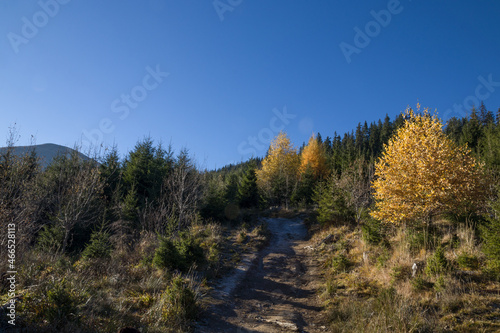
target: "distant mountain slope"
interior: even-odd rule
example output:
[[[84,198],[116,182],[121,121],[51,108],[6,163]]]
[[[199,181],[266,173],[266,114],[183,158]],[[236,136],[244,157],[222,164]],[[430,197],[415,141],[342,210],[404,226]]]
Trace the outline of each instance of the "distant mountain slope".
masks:
[[[74,149],[65,146],[54,144],[49,143],[45,144],[30,146],[21,146],[13,147],[15,155],[23,155],[30,152],[34,148],[37,155],[40,159],[40,163],[43,168],[47,167],[52,161],[55,157],[61,154],[69,154],[75,151]],[[85,154],[79,153],[80,157],[83,159],[90,159]],[[7,147],[2,147],[0,150],[0,155],[4,153],[7,149]]]

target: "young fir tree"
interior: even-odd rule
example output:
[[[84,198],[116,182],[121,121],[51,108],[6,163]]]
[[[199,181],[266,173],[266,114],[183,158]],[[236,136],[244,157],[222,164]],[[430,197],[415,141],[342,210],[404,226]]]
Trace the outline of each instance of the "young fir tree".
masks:
[[[493,214],[489,214],[486,216],[487,222],[481,229],[481,234],[484,242],[482,248],[488,259],[488,267],[492,273],[497,277],[495,278],[500,278],[500,200],[498,197],[497,200],[492,203],[491,208]],[[500,190],[497,194],[500,195]]]
[[[239,205],[244,208],[257,207],[259,204],[259,193],[257,185],[257,181],[256,170],[255,166],[250,166],[244,175],[238,188],[238,197]]]
[[[474,152],[476,152],[479,145],[480,139],[482,135],[482,129],[477,112],[474,106],[471,112],[470,119],[467,120],[462,129],[462,134],[460,144],[463,145],[467,144],[470,149]]]
[[[335,175],[331,175],[326,182],[322,182],[318,183],[314,190],[314,193],[313,197],[318,206],[317,211],[318,215],[317,220],[322,224],[331,223],[337,221],[342,221],[344,222],[352,220],[354,216],[353,212],[348,207],[346,198],[349,195],[337,185],[337,180]]]
[[[123,170],[123,180],[128,190],[134,185],[136,193],[138,208],[140,209],[145,207],[146,203],[150,204],[155,201],[159,197],[165,177],[172,171],[173,166],[172,149],[164,150],[161,145],[154,147],[152,138],[145,138],[144,140],[137,143],[133,151],[129,155],[125,162]]]
[[[106,155],[100,166],[100,175],[104,185],[103,192],[103,197],[106,207],[105,217],[109,222],[118,219],[117,208],[121,195],[120,191],[121,171],[121,165],[116,147],[113,147]]]
[[[318,181],[311,166],[309,164],[305,171],[301,174],[300,179],[297,186],[292,195],[292,202],[295,204],[302,204],[309,205],[313,203],[312,197],[313,197],[314,188]]]
[[[123,204],[122,214],[123,218],[124,219],[133,223],[133,224],[139,221],[138,220],[139,213],[137,193],[134,185],[133,185],[128,192],[124,199]]]
[[[227,205],[227,202],[225,194],[226,186],[222,178],[222,175],[214,175],[205,182],[205,186],[203,202],[200,211],[201,216],[205,219],[212,219],[220,221],[224,219],[225,217],[224,211]]]

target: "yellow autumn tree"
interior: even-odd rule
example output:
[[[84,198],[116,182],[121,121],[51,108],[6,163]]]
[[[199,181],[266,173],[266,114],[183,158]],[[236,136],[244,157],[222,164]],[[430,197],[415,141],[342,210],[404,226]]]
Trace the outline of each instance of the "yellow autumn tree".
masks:
[[[271,142],[268,153],[262,163],[261,168],[256,171],[257,179],[257,183],[262,192],[270,199],[276,203],[287,206],[293,189],[296,183],[299,164],[299,157],[296,149],[292,144],[289,138],[285,132],[280,132],[276,138]]]
[[[305,146],[300,156],[300,161],[299,174],[304,174],[308,168],[310,168],[315,178],[326,177],[328,174],[328,169],[325,155],[324,150],[321,144],[319,143],[314,134],[310,138],[308,142],[307,146]]]
[[[430,222],[436,214],[453,211],[457,212],[474,210],[482,205],[486,194],[483,177],[483,165],[476,161],[467,147],[459,147],[444,134],[441,121],[434,115],[430,115],[427,108],[421,113],[415,113],[409,107],[406,111],[406,119],[403,125],[388,142],[381,157],[375,165],[375,179],[371,185],[375,191],[376,209],[371,213],[374,218],[395,223],[420,220]],[[417,103],[417,112],[420,107]]]

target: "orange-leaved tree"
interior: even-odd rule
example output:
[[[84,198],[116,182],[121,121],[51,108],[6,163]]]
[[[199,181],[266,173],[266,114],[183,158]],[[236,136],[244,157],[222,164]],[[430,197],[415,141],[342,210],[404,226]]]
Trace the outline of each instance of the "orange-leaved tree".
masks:
[[[322,146],[315,137],[314,133],[310,138],[308,142],[307,146],[305,146],[300,156],[300,161],[299,174],[304,174],[308,168],[310,168],[315,178],[322,178],[328,176],[328,169],[324,150]]]
[[[276,138],[272,141],[267,155],[263,161],[260,169],[256,171],[257,179],[257,183],[262,192],[272,201],[279,204],[285,204],[287,207],[293,188],[296,183],[299,164],[299,157],[297,153],[297,149],[293,146],[289,138],[285,132],[280,132]]]
[[[406,119],[404,124],[388,142],[381,157],[375,165],[375,179],[372,184],[375,191],[376,208],[371,214],[375,218],[385,221],[395,223],[422,220],[426,222],[431,222],[433,216],[446,212],[466,212],[477,209],[483,205],[486,194],[486,188],[484,184],[483,165],[475,160],[466,146],[459,147],[443,133],[442,124],[436,115],[430,115],[428,109],[418,113],[420,107],[417,103],[417,114],[410,107],[406,111]]]

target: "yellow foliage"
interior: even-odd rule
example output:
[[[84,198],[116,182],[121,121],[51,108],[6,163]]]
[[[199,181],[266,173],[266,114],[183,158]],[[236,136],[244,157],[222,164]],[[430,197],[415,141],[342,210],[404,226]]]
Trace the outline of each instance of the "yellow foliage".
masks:
[[[318,141],[313,134],[309,140],[308,144],[303,150],[301,154],[301,163],[299,169],[299,173],[301,174],[305,173],[306,170],[309,166],[312,170],[315,178],[324,177],[328,176],[328,169],[327,165],[324,151],[322,145],[319,144]]]
[[[371,213],[374,218],[394,223],[429,218],[438,213],[453,211],[458,212],[463,209],[477,208],[484,202],[485,194],[483,171],[483,165],[475,160],[467,147],[458,147],[443,133],[441,121],[435,116],[431,116],[426,108],[422,114],[416,114],[409,107],[406,111],[406,120],[404,124],[389,141],[385,148],[382,156],[375,165],[375,179],[372,184],[375,191],[376,210]]]
[[[266,192],[270,192],[274,181],[282,181],[283,183],[280,189],[286,196],[290,190],[290,186],[295,182],[299,164],[299,157],[297,153],[297,149],[292,145],[289,138],[285,132],[280,132],[276,138],[271,143],[268,154],[262,162],[262,167],[256,171],[257,179],[257,183],[260,188]]]

